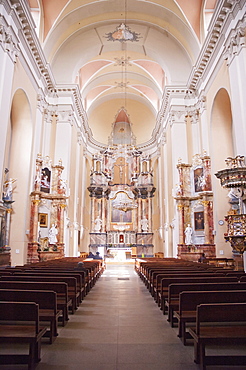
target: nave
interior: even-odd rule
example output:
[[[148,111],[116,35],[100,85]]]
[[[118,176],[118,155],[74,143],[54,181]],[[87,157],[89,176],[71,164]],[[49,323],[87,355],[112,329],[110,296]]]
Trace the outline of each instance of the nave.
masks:
[[[74,315],[70,315],[69,321],[65,327],[59,329],[59,335],[52,346],[42,345],[42,360],[36,370],[76,370],[80,369],[89,370],[189,370],[200,368],[193,363],[193,347],[184,347],[177,336],[176,329],[172,329],[169,325],[141,280],[135,272],[133,263],[108,263],[105,270],[93,288],[86,297]]]
[[[65,327],[58,326],[58,336],[52,345],[44,342],[41,347],[41,362],[37,365],[36,370],[158,370],[190,370],[201,368],[193,362],[193,345],[184,346],[177,336],[177,327],[172,328],[157,306],[145,285],[134,270],[134,263],[126,262],[124,263],[108,263],[104,272],[74,314],[69,316],[69,320]],[[21,365],[9,367],[0,365],[0,370],[26,370],[27,366]],[[209,370],[230,370],[230,367],[209,367]],[[240,368],[233,366],[233,370]]]

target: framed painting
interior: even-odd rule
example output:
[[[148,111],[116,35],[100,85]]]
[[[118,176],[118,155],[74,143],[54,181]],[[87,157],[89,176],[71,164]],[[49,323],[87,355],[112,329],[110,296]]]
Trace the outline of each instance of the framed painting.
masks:
[[[48,226],[48,214],[44,213],[39,213],[38,218],[39,223],[40,227],[47,228]]]
[[[198,212],[194,212],[194,222],[195,230],[204,230],[204,212],[202,211]]]

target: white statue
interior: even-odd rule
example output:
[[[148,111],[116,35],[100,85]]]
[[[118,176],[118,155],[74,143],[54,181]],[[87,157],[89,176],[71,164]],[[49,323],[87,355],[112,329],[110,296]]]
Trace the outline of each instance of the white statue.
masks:
[[[13,183],[17,180],[15,180],[11,178],[5,182],[4,185],[4,199],[11,200],[12,200],[13,187]]]
[[[57,237],[58,231],[55,225],[53,223],[52,226],[49,231],[48,238],[49,236],[49,244],[56,244],[57,242]]]
[[[67,186],[66,181],[62,180],[64,179],[59,178],[58,185],[58,193],[61,194],[66,194],[67,190]]]
[[[188,245],[192,244],[192,232],[193,232],[191,227],[190,224],[188,224],[185,230],[185,244]]]
[[[143,232],[147,232],[148,230],[148,221],[145,216],[141,221],[141,225],[142,229]]]
[[[95,220],[95,224],[94,231],[96,232],[100,232],[102,224],[102,221],[99,217],[98,215],[97,218]]]

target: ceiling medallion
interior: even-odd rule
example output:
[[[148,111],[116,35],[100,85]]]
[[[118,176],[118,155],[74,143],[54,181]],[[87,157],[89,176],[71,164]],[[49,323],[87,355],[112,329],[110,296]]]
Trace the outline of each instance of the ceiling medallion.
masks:
[[[140,34],[134,31],[131,31],[131,29],[123,23],[122,23],[112,32],[106,33],[106,37],[108,41],[117,41],[122,42],[129,41],[134,42],[134,41],[138,42],[139,40]]]
[[[116,57],[114,58],[116,62],[115,65],[116,66],[120,66],[124,67],[127,66],[131,66],[133,65],[129,62],[131,58],[129,56],[126,58],[123,57],[119,58]]]

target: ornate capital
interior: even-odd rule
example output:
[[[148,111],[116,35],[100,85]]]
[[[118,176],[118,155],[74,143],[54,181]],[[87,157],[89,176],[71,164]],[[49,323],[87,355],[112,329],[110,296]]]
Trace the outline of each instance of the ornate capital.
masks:
[[[47,108],[48,105],[46,101],[45,100],[44,96],[42,94],[38,94],[37,97],[37,108],[41,111],[39,112],[44,113]]]
[[[0,43],[4,50],[4,51],[8,53],[13,62],[15,63],[17,58],[19,54],[18,42],[15,36],[11,27],[7,25],[7,24],[3,16],[0,16]]]
[[[226,46],[226,50],[224,54],[224,59],[227,60],[227,64],[229,65],[231,63],[235,56],[237,56],[242,48],[243,47],[245,47],[246,41],[246,15],[244,18],[237,26],[233,31]]]
[[[40,201],[39,199],[33,199],[32,202],[34,205],[39,205]]]

